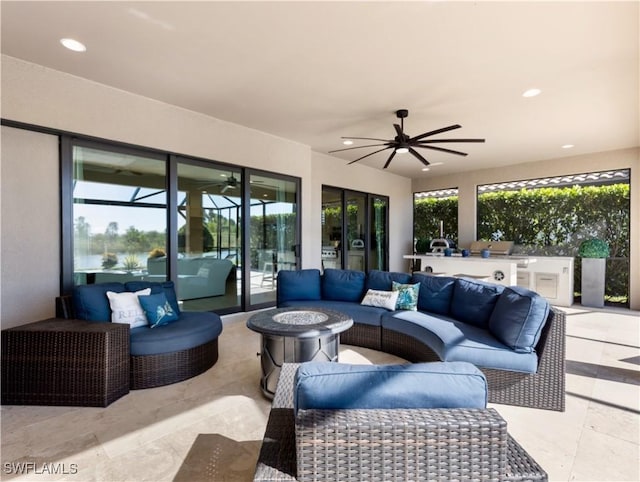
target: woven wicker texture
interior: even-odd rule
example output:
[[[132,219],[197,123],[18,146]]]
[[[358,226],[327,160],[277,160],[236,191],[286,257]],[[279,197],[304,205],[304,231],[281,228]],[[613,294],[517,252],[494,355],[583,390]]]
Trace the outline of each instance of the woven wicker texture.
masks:
[[[536,349],[538,356],[538,370],[534,375],[504,370],[481,368],[487,379],[489,390],[489,402],[496,403],[560,411],[565,411],[565,340],[566,316],[564,312],[553,309],[544,327]],[[413,362],[439,361],[438,356],[424,344],[407,335],[383,328],[382,333],[382,350]]]
[[[77,320],[67,320],[54,318],[9,329],[2,331],[2,404],[40,405],[95,406],[105,407],[129,392],[129,325],[105,323],[94,323]]]
[[[198,375],[209,369],[218,361],[218,343],[217,339],[194,348],[181,351],[162,354],[138,356],[131,356],[130,367],[130,390],[151,388],[175,383]],[[56,311],[58,316],[65,317],[74,316],[74,310],[72,297],[67,295],[56,298]],[[129,346],[128,335],[127,336],[127,346]]]
[[[381,326],[374,326],[357,323],[340,335],[340,340],[341,344],[351,345],[378,350],[382,350],[381,341]]]
[[[482,480],[547,481],[547,474],[506,431],[506,423],[495,410],[434,409],[416,410],[301,410],[296,419],[293,410],[293,381],[298,364],[285,364],[282,368],[255,473],[254,481],[361,481]]]
[[[204,372],[214,365],[218,358],[218,338],[209,342],[187,350],[155,355],[131,356],[130,386],[132,390],[156,387],[175,383],[198,375]]]

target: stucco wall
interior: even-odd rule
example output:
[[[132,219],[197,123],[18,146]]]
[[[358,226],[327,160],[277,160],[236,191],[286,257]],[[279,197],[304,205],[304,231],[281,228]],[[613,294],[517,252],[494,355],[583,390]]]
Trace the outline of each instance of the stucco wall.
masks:
[[[60,279],[59,206],[59,188],[58,137],[5,127],[1,129],[2,144],[0,165],[1,193],[0,216],[1,224],[0,265],[0,318],[3,328],[16,326],[52,316],[54,312],[54,301],[59,292]]]

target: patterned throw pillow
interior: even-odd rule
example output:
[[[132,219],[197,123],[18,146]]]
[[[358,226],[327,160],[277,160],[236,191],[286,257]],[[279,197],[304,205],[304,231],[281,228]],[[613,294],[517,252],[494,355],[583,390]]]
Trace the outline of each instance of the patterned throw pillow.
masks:
[[[173,321],[178,320],[178,315],[174,310],[168,300],[164,292],[160,292],[160,293],[143,296],[139,296],[139,301],[144,311],[147,320],[151,328],[165,325]]]
[[[391,311],[396,309],[399,292],[397,291],[386,291],[369,289],[366,294],[361,303],[363,305],[378,307],[384,308]]]
[[[417,306],[420,284],[421,283],[411,284],[403,284],[393,281],[392,284],[392,290],[399,292],[396,307],[397,310],[408,310],[417,311]]]
[[[147,319],[138,299],[138,295],[149,295],[151,291],[150,287],[136,292],[124,292],[118,293],[111,291],[107,291],[106,295],[109,300],[110,307],[112,312],[110,320],[114,323],[120,323],[129,324],[131,328],[147,325]]]

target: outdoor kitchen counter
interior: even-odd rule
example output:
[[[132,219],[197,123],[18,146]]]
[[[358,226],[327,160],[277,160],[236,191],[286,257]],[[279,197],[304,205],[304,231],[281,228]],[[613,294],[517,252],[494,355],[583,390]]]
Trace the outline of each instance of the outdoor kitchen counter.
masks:
[[[475,278],[493,282],[507,286],[513,286],[517,284],[517,268],[536,262],[536,258],[532,257],[506,256],[497,256],[486,258],[472,256],[468,257],[435,255],[431,254],[421,255],[403,255],[404,259],[416,261],[420,260],[420,271],[425,271],[440,275]]]

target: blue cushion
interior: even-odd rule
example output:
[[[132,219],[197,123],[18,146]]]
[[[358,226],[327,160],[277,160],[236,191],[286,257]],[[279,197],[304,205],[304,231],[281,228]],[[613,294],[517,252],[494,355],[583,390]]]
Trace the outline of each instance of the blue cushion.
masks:
[[[111,322],[111,313],[110,304],[106,294],[107,290],[117,293],[125,292],[125,286],[121,283],[113,282],[103,283],[76,286],[72,295],[76,318],[83,320],[107,322]]]
[[[338,363],[316,362],[308,362],[300,365],[294,378],[294,410],[315,409],[385,409],[408,408],[485,408],[487,401],[487,386],[485,377],[477,368],[468,363],[422,363],[398,365],[354,365]]]
[[[316,269],[305,269],[303,270],[284,270],[279,272],[277,278],[277,305],[280,306],[283,302],[298,300],[321,300],[321,280],[320,271]]]
[[[412,284],[404,284],[393,281],[392,284],[392,291],[399,291],[398,299],[396,305],[396,309],[401,310],[409,310],[416,311],[420,287],[420,283]]]
[[[437,276],[415,273],[412,277],[411,283],[420,283],[420,287],[418,301],[418,310],[444,315],[449,315],[451,302],[455,282],[455,278],[451,277]]]
[[[411,279],[411,275],[406,273],[375,270],[370,270],[366,276],[366,281],[365,292],[370,289],[382,291],[391,291],[392,287],[392,282],[395,281],[399,283],[406,284],[410,283]]]
[[[178,314],[173,309],[168,301],[164,292],[159,292],[161,293],[146,295],[139,295],[138,299],[151,329],[159,326],[165,325],[173,321],[178,320]]]
[[[528,373],[533,373],[537,371],[538,358],[536,353],[518,353],[497,340],[488,330],[441,316],[409,311],[404,311],[382,316],[382,328],[399,332],[412,337],[426,345],[443,361],[465,361],[480,367]]]
[[[382,314],[389,313],[385,308],[362,305],[358,303],[340,301],[318,300],[309,301],[298,300],[283,303],[277,307],[303,307],[324,308],[337,311],[343,313],[352,318],[355,323],[380,327]]]
[[[489,329],[494,336],[508,346],[519,352],[531,353],[540,338],[541,331],[546,322],[550,310],[549,303],[537,293],[520,287],[506,287],[499,297],[489,320]]]
[[[455,280],[450,310],[450,314],[454,319],[477,326],[484,328],[488,328],[488,322],[498,297],[505,287],[501,285],[460,278]]]
[[[130,348],[132,356],[150,355],[168,353],[190,349],[215,339],[222,333],[222,323],[220,318],[217,314],[210,312],[197,312],[183,311],[177,321],[152,329],[148,326],[131,329],[130,334]]]
[[[151,288],[151,295],[163,292],[164,293],[174,312],[179,316],[180,314],[180,310],[175,290],[174,282],[170,281],[159,282],[141,281],[130,281],[125,284],[125,289],[133,292],[148,288]]]
[[[355,302],[359,303],[364,295],[365,282],[366,276],[364,272],[353,270],[329,269],[325,269],[322,278],[321,286],[322,288],[322,299],[326,300],[347,301]]]

